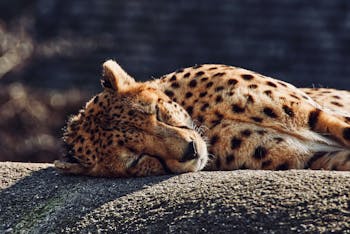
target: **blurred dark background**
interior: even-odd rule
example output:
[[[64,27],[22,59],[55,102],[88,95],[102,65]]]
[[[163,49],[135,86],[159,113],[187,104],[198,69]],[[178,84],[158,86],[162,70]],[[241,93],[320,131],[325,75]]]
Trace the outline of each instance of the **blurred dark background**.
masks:
[[[13,0],[0,2],[0,161],[14,161],[49,162],[59,157],[61,153],[61,129],[70,114],[74,114],[92,94],[100,91],[99,79],[101,72],[101,63],[108,58],[114,58],[132,75],[139,81],[162,75],[181,67],[204,63],[223,63],[246,68],[305,87],[330,87],[350,90],[350,0],[331,1],[327,0],[271,0],[267,1],[251,0],[240,1],[236,0],[211,1],[207,0],[150,1],[138,0],[123,1],[103,0],[96,1],[88,0]]]

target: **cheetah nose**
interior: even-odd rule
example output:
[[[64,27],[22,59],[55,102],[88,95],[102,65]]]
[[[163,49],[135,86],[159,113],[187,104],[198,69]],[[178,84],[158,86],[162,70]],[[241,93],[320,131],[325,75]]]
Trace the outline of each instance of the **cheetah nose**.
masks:
[[[198,154],[196,148],[195,142],[193,141],[191,142],[189,142],[188,146],[187,144],[187,149],[186,149],[184,154],[183,155],[183,156],[180,161],[180,162],[184,162],[198,158]]]

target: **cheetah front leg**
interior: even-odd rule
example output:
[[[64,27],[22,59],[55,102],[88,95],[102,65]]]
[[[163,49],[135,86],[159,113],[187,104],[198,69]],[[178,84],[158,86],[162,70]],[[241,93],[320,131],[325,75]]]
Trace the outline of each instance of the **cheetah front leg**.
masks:
[[[272,170],[300,169],[309,168],[313,169],[342,170],[350,170],[350,151],[336,146],[336,142],[333,146],[310,140],[300,139],[292,135],[284,133],[274,129],[263,127],[254,124],[225,121],[212,129],[208,136],[209,150],[212,157],[206,169],[211,170],[257,169]]]

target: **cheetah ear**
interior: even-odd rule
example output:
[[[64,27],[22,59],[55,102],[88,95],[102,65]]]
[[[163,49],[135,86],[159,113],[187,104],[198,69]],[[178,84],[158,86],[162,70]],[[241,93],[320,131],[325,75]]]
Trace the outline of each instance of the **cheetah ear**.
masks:
[[[137,82],[122,69],[120,65],[113,60],[107,60],[107,61],[103,63],[103,78],[101,82],[102,86],[106,88],[112,89],[116,91],[121,91],[125,90],[131,85]]]

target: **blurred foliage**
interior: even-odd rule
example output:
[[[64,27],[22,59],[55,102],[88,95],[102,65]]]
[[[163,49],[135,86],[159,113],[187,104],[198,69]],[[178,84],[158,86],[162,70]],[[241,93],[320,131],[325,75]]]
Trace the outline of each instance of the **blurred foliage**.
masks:
[[[0,160],[6,161],[49,162],[61,156],[61,130],[65,121],[67,120],[69,113],[74,113],[81,107],[82,99],[88,98],[78,90],[68,90],[63,92],[35,89],[23,86],[21,83],[13,83],[9,86],[0,85],[1,92],[0,93],[0,147],[1,151],[0,156]]]
[[[8,73],[15,73],[22,70],[27,65],[29,61],[35,59],[36,56],[43,57],[57,56],[62,50],[67,50],[74,54],[72,47],[82,41],[76,41],[75,44],[62,39],[39,44],[35,39],[33,15],[28,14],[28,10],[32,10],[34,1],[15,1],[11,2],[0,2],[1,13],[0,20],[0,140],[0,161],[52,162],[62,156],[62,129],[70,114],[75,113],[78,111],[91,94],[85,91],[78,89],[59,89],[45,88],[29,84],[20,79],[9,79],[4,76]],[[51,79],[47,79],[49,83]]]
[[[105,59],[114,58],[132,75],[138,80],[145,80],[165,74],[178,68],[203,63],[224,63],[246,68],[293,83],[297,86],[318,86],[350,89],[350,67],[347,63],[350,59],[350,0],[329,1],[281,0],[258,1],[223,0],[214,2],[210,0],[147,1],[141,0],[98,0],[14,0],[8,1],[2,0],[0,4],[0,160],[41,162],[45,161],[49,162],[61,155],[61,129],[70,114],[76,113],[89,97],[99,89],[98,82],[101,70],[101,64]]]

